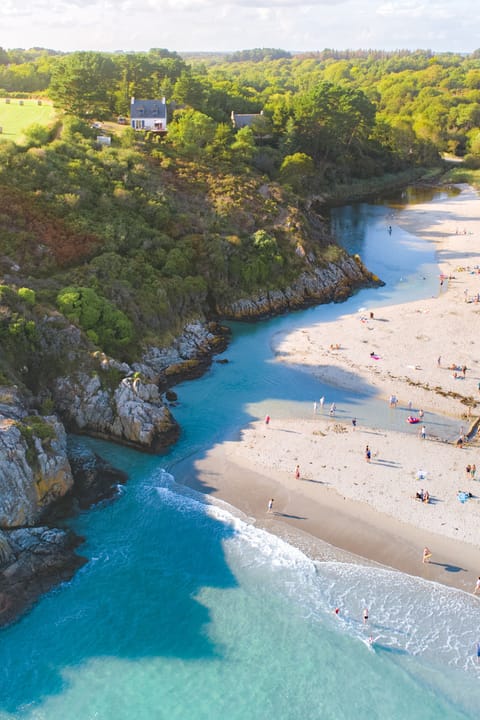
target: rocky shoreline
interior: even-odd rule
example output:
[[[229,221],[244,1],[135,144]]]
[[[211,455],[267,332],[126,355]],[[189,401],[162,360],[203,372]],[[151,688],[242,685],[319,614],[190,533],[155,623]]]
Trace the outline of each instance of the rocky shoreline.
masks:
[[[64,520],[80,510],[86,510],[100,501],[114,496],[119,483],[127,482],[126,474],[112,467],[101,458],[75,442],[66,442],[64,462],[65,466],[70,465],[71,473],[67,475],[67,481],[63,487],[58,486],[56,493],[67,487],[64,495],[60,494],[36,513],[36,507],[30,506],[29,516],[36,518],[31,526],[19,527],[4,527],[0,532],[0,628],[16,620],[38,600],[40,596],[59,584],[70,580],[78,569],[88,561],[76,552],[84,540],[69,529],[62,527]],[[5,501],[9,499],[2,491],[2,509],[5,509]]]
[[[147,347],[140,360],[130,365],[90,349],[78,329],[59,318],[46,317],[41,328],[46,357],[61,358],[61,372],[47,380],[37,394],[17,386],[0,385],[0,627],[13,622],[43,594],[59,583],[69,580],[86,561],[76,551],[84,540],[62,526],[68,517],[114,495],[119,484],[127,480],[125,473],[110,466],[66,433],[102,438],[148,452],[158,453],[178,439],[180,428],[170,410],[176,399],[171,387],[184,380],[198,377],[206,371],[215,356],[227,347],[231,331],[218,321],[208,322],[200,320],[188,323],[168,348]],[[215,308],[218,318],[252,320],[315,304],[344,300],[359,288],[383,283],[365,269],[359,258],[344,256],[336,263],[302,274],[290,288],[239,301],[228,307]],[[52,405],[50,415],[40,411],[47,401]]]

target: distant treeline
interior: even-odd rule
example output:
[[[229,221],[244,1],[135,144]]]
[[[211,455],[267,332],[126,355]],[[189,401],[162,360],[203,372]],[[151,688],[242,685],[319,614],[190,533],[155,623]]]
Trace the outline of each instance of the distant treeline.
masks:
[[[326,128],[332,124],[328,118],[322,123],[325,104],[336,98],[362,100],[362,108],[354,108],[360,119],[348,143],[349,148],[369,138],[377,147],[361,148],[367,174],[384,168],[386,157],[394,169],[413,157],[423,163],[437,151],[476,157],[480,152],[480,50],[466,55],[455,53],[434,53],[428,50],[386,52],[375,50],[332,50],[294,54],[279,49],[259,48],[228,54],[213,53],[192,57],[188,63],[178,53],[157,48],[144,52],[108,53],[82,52],[67,54],[48,49],[4,50],[0,48],[0,94],[30,93],[50,95],[60,109],[80,116],[104,119],[128,112],[130,97],[148,98],[166,96],[171,111],[188,108],[200,112],[217,123],[228,123],[231,111],[256,114],[262,110],[269,124],[273,147],[287,146],[316,157],[298,137],[304,133],[301,117],[307,104],[319,100],[319,88],[336,88],[318,107],[320,112],[313,122]],[[380,154],[383,160],[379,165],[375,160]]]

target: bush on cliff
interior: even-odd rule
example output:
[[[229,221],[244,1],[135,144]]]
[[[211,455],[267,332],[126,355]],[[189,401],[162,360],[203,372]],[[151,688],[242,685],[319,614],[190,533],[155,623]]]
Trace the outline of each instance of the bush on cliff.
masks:
[[[107,353],[114,354],[130,343],[134,335],[133,325],[124,313],[118,309],[111,303],[97,294],[93,289],[85,287],[74,287],[70,286],[62,289],[57,298],[57,304],[60,311],[72,322],[79,325],[87,334],[90,339]]]

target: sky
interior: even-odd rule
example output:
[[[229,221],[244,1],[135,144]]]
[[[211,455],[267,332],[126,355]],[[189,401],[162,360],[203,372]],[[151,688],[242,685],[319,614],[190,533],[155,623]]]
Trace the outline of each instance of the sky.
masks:
[[[232,0],[228,3],[221,0],[23,0],[0,0],[0,46],[6,49],[40,47],[63,51],[85,50],[124,51],[163,48],[173,51],[230,51],[255,48],[279,48],[291,51],[305,51],[326,49],[427,49],[435,51],[470,52],[480,47],[480,17],[477,0]]]

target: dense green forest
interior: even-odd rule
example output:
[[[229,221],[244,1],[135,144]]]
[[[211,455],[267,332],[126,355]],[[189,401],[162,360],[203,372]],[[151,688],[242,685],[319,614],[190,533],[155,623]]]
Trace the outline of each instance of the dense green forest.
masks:
[[[36,124],[27,129],[23,143],[0,142],[0,270],[2,274],[0,328],[4,349],[32,355],[40,341],[35,327],[40,313],[51,308],[81,327],[96,348],[130,359],[144,342],[165,342],[196,314],[207,316],[236,299],[291,285],[307,267],[326,265],[341,253],[325,232],[321,217],[325,203],[369,193],[375,188],[404,183],[442,165],[442,153],[461,155],[469,167],[480,163],[480,52],[465,56],[424,52],[325,52],[295,55],[276,49],[250,50],[228,56],[214,53],[185,57],[161,48],[139,53],[80,52],[67,54],[36,48],[28,50],[0,50],[0,96],[50,98],[58,111],[58,120],[51,128]],[[166,97],[169,114],[168,136],[160,138],[115,124],[117,115],[128,115],[130,98]],[[233,129],[230,112],[260,114],[249,128]],[[96,122],[106,123],[102,131],[112,136],[111,146],[98,146]]]
[[[326,110],[332,115],[329,125],[335,125],[334,108],[340,118],[343,110],[349,113],[351,126],[333,134],[334,140],[356,146],[369,140],[368,155],[377,161],[377,172],[381,164],[379,156],[390,150],[397,162],[406,162],[406,153],[421,159],[434,151],[479,155],[480,95],[480,50],[468,55],[429,52],[333,51],[292,55],[282,50],[268,49],[238,52],[231,55],[203,54],[182,58],[177,53],[162,49],[153,49],[143,53],[82,53],[62,54],[40,49],[4,51],[0,47],[0,94],[48,94],[67,112],[101,118],[128,113],[130,97],[166,97],[173,115],[188,107],[200,112],[218,123],[229,123],[231,110],[240,113],[264,112],[272,134],[271,146],[283,151],[287,149],[308,150],[316,154],[325,149],[307,147],[308,123],[319,123]],[[364,175],[373,171],[372,163],[367,163]],[[332,139],[332,133],[325,132],[324,141]],[[311,111],[314,102],[317,116]]]

